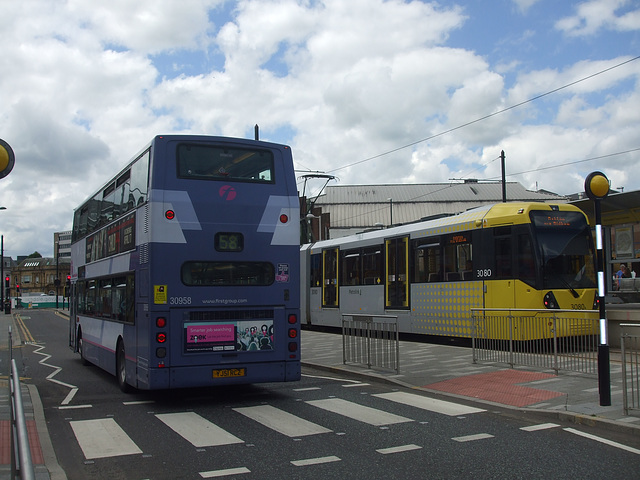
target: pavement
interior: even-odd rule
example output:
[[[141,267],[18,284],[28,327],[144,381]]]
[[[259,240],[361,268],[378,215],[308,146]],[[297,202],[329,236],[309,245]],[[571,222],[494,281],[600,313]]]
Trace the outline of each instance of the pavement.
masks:
[[[622,371],[619,351],[611,350],[610,371],[611,406],[601,406],[597,375],[561,371],[557,376],[553,370],[535,369],[531,367],[510,368],[508,364],[484,362],[473,363],[472,349],[467,347],[408,341],[399,341],[399,372],[370,368],[363,364],[344,362],[342,339],[340,334],[308,330],[303,330],[301,348],[303,364],[323,370],[360,376],[361,380],[372,379],[451,398],[524,411],[545,412],[558,419],[586,425],[597,425],[612,429],[625,429],[640,439],[640,409],[629,410],[629,415],[624,415],[623,402]]]
[[[343,361],[342,338],[341,334],[312,330],[303,330],[301,334],[302,365],[336,374],[342,374],[365,381],[374,380],[421,391],[453,400],[472,401],[487,406],[494,406],[522,411],[544,412],[557,419],[585,425],[594,425],[613,430],[623,429],[640,438],[640,410],[630,411],[631,415],[624,415],[621,366],[613,350],[611,356],[611,406],[601,406],[597,376],[567,372],[556,375],[551,371],[522,368],[511,369],[508,365],[482,362],[473,363],[471,348],[409,341],[399,341],[399,372],[370,368],[365,365]],[[66,475],[58,464],[48,431],[38,391],[34,385],[21,381],[21,390],[36,480],[66,480]],[[22,354],[23,340],[12,315],[0,314],[0,480],[11,479],[10,442],[10,393],[8,379],[10,369],[9,348],[9,326],[11,326],[12,352],[20,372],[22,368]]]

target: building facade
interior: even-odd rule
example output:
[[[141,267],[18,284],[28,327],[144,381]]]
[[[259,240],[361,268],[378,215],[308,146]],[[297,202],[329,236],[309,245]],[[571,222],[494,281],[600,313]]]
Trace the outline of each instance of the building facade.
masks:
[[[28,258],[20,262],[17,266],[12,269],[10,276],[10,297],[18,297],[44,294],[49,295],[56,295],[56,290],[60,296],[64,295],[67,277],[70,273],[70,267],[71,261],[70,257],[59,257],[57,263],[55,258],[41,257],[39,258]],[[56,285],[56,279],[60,280],[59,285]]]
[[[54,256],[57,250],[57,255],[60,257],[71,257],[71,245],[72,231],[65,231],[63,232],[54,232]]]

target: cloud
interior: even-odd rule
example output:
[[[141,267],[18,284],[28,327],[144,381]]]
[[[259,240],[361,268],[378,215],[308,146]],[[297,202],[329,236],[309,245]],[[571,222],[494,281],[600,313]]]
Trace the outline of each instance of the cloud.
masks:
[[[387,0],[207,0],[71,1],[25,0],[4,4],[5,32],[0,39],[2,76],[0,80],[0,137],[9,142],[17,153],[15,170],[1,181],[5,244],[13,256],[37,251],[51,255],[53,231],[70,228],[74,209],[117,172],[156,134],[182,132],[253,138],[253,125],[259,124],[262,139],[291,144],[297,168],[336,173],[341,183],[446,182],[453,177],[491,178],[499,174],[495,159],[504,148],[510,166],[546,167],[550,158],[559,163],[636,148],[639,117],[629,106],[639,104],[640,65],[632,63],[481,122],[476,120],[632,58],[630,50],[638,24],[633,2],[588,2],[577,6],[572,17],[559,18],[553,7],[541,18],[545,2],[514,0],[515,9],[500,9],[501,18],[522,21],[502,38],[476,27],[496,15],[498,6],[474,9],[472,3]],[[581,164],[556,175],[542,172],[521,175],[513,179],[565,194],[581,189],[580,175],[590,166]],[[574,36],[607,31],[612,41],[596,55],[575,47]],[[613,180],[628,189],[639,181],[625,174],[638,160],[624,156],[610,160]],[[557,30],[543,31],[555,22]]]
[[[623,13],[617,13],[620,9],[634,3],[627,0],[591,0],[577,5],[575,15],[563,18],[557,21],[555,25],[557,29],[562,31],[568,35],[577,37],[593,35],[602,30],[629,31],[640,30],[640,9],[630,10]]]
[[[541,0],[513,0],[514,4],[516,5],[518,9],[521,13],[525,13],[534,5],[540,1]]]

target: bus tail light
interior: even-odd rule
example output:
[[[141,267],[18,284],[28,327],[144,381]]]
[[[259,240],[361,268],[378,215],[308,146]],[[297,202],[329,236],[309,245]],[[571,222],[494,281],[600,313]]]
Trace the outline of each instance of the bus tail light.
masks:
[[[167,324],[166,319],[167,318],[162,317],[158,317],[156,320],[156,326],[159,328],[165,328]]]
[[[286,224],[288,221],[289,220],[287,215],[285,214],[281,214],[280,217],[280,222],[284,224]]]
[[[171,220],[173,220],[175,217],[175,212],[172,210],[170,209],[166,211],[165,214],[166,219]]]
[[[156,349],[156,357],[159,358],[165,358],[166,356],[166,348],[164,347],[160,347]]]
[[[166,333],[164,332],[158,332],[156,335],[156,341],[159,343],[165,343],[167,339]]]
[[[299,346],[298,342],[299,338],[298,321],[298,317],[295,313],[290,313],[287,317],[287,321],[291,328],[288,329],[288,336],[290,340],[296,340],[288,343],[289,358],[293,359],[297,358],[298,354]]]

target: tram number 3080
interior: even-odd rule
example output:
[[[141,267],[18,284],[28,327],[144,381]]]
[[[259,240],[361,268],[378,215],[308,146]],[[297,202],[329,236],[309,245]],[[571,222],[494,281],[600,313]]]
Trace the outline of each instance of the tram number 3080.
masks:
[[[476,277],[479,278],[490,278],[492,275],[492,270],[490,269],[480,269],[476,271]]]

